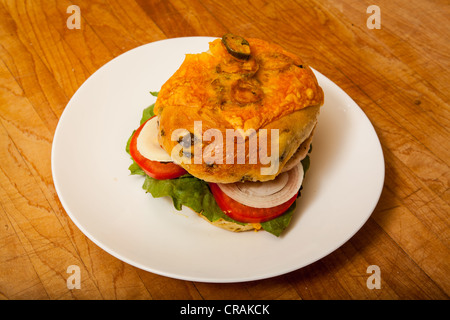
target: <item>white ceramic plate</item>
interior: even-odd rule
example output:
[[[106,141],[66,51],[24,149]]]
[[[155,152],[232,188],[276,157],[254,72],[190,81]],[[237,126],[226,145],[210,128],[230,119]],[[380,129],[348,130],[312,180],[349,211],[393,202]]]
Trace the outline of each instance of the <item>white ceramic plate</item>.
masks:
[[[148,91],[157,91],[182,63],[185,53],[196,53],[208,50],[208,42],[214,39],[205,37],[174,38],[151,43],[126,52],[103,66],[82,85],[72,98],[62,114],[55,133],[52,151],[52,171],[56,190],[67,213],[80,230],[96,244],[114,256],[134,266],[157,274],[180,279],[204,282],[237,282],[268,278],[292,271],[317,261],[342,245],[358,231],[370,216],[378,201],[384,181],[384,160],[379,140],[369,120],[353,100],[335,84],[320,73],[314,72],[325,93],[325,101],[314,138],[310,169],[303,184],[304,188],[291,224],[280,238],[265,232],[232,233],[212,226],[188,208],[176,212],[169,198],[154,199],[142,189],[143,177],[129,175],[128,167],[131,161],[124,148],[131,133],[138,125],[143,109],[156,100]]]

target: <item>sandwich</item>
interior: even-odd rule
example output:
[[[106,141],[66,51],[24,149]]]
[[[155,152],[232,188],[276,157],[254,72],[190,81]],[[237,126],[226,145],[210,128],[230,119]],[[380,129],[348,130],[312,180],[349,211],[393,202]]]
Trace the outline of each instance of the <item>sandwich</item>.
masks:
[[[258,39],[246,39],[237,35],[228,34],[211,42],[208,51],[196,54],[187,54],[179,69],[164,83],[159,92],[151,92],[156,97],[156,103],[144,109],[140,125],[129,138],[126,149],[133,161],[129,169],[131,173],[145,176],[143,189],[154,197],[171,196],[175,208],[180,211],[183,206],[189,207],[208,222],[218,227],[234,232],[264,230],[278,236],[286,229],[295,210],[305,174],[309,167],[313,136],[324,97],[323,91],[309,66],[304,63],[301,58],[278,45]]]

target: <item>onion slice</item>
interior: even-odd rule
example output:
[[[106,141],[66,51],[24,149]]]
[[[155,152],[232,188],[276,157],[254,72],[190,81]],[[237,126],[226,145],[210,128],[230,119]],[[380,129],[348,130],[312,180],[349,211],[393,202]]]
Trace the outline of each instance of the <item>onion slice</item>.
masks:
[[[293,196],[297,194],[301,186],[303,179],[303,165],[300,163],[290,170],[279,175],[273,181],[257,182],[253,182],[249,181],[245,182],[239,182],[228,184],[217,184],[225,194],[234,200],[244,205],[255,208],[271,208],[282,204],[290,200]]]

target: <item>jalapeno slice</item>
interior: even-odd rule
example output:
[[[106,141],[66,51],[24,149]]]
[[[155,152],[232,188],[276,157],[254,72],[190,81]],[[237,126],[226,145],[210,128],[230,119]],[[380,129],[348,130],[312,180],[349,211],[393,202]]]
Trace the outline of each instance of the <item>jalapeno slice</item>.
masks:
[[[236,35],[230,34],[225,34],[222,38],[222,42],[225,46],[229,54],[238,59],[245,60],[249,59],[250,55],[250,47],[248,41],[242,37]]]

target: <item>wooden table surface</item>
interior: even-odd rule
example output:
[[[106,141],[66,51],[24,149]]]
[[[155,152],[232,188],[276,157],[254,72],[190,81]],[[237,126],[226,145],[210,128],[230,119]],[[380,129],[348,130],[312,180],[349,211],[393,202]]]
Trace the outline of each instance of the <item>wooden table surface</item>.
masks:
[[[0,299],[379,299],[448,299],[450,294],[449,216],[450,112],[450,27],[450,8],[446,0],[387,1],[345,0],[268,1],[260,0],[160,0],[26,1],[2,0],[0,7]],[[84,81],[100,67],[115,57],[138,46],[162,39],[187,36],[221,36],[227,32],[273,41],[298,54],[311,66],[329,78],[350,95],[368,116],[375,128],[383,148],[386,171],[384,187],[377,207],[365,225],[348,242],[326,257],[299,270],[269,279],[239,283],[215,284],[172,279],[141,270],[111,256],[88,239],[72,222],[61,205],[53,183],[50,158],[53,137],[58,121],[68,101]],[[67,287],[69,265],[80,266],[81,289]],[[367,267],[377,265],[380,270],[380,288],[369,289]],[[80,29],[69,29],[67,22],[75,22],[71,5],[80,7]],[[376,11],[367,10],[372,3],[379,7],[380,29],[369,27]]]

